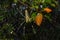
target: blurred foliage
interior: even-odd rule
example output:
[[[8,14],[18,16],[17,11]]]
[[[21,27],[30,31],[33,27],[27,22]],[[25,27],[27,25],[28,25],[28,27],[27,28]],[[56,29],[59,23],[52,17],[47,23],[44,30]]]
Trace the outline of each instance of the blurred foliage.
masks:
[[[42,33],[42,36],[44,35],[44,32],[46,32],[46,34],[48,34],[49,35],[49,38],[47,37],[48,40],[50,38],[51,39],[50,37],[50,34],[47,33],[51,33],[51,37],[52,35],[55,36],[55,34],[57,34],[57,36],[56,36],[56,40],[59,39],[60,36],[60,34],[59,37],[57,38],[58,34],[60,33],[60,30],[58,30],[57,29],[55,30],[54,27],[50,26],[50,25],[54,24],[55,25],[54,23],[56,23],[54,21],[56,17],[52,18],[54,15],[53,13],[57,13],[56,16],[58,13],[56,12],[59,8],[58,8],[58,1],[55,0],[0,0],[0,40],[14,40],[15,39],[15,40],[19,40],[20,39],[20,40],[34,40],[35,39],[35,40],[40,40],[40,38],[39,37],[41,36]],[[42,23],[41,26],[38,27],[38,26],[33,22],[35,20],[35,18],[38,13],[41,13],[41,11],[44,17],[43,19],[44,19]],[[25,22],[26,20],[25,20],[25,10],[27,10],[31,20],[31,22],[30,23],[27,23]],[[48,7],[48,8],[51,8],[52,9],[52,12],[51,13],[47,13],[44,11],[44,8]],[[52,28],[45,28],[45,25],[46,27],[52,27]],[[49,22],[53,24],[49,24]],[[60,18],[60,17],[57,17],[57,18]],[[55,40],[54,37],[52,39],[54,39]],[[42,40],[43,37],[41,39]],[[45,17],[47,17],[45,18]],[[55,32],[55,34],[54,33]],[[34,38],[34,37],[36,37]],[[28,16],[28,15],[27,16]],[[53,15],[53,16],[52,15]],[[47,21],[48,20],[48,21]],[[53,22],[53,23],[52,22]],[[35,33],[34,33],[35,32]],[[35,38],[36,38],[36,39]]]

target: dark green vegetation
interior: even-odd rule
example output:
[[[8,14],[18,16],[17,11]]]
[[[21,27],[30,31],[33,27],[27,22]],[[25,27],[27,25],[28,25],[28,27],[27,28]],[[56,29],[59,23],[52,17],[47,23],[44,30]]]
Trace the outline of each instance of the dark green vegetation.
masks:
[[[44,0],[46,1],[38,0],[0,0],[0,39],[4,40],[8,39],[6,40],[15,40],[13,39],[18,40],[60,40],[60,12],[59,9],[60,11],[58,1],[52,0]],[[33,21],[35,16],[36,16],[37,12],[38,13],[41,12],[42,12],[42,15],[43,13],[44,19],[43,17],[43,21],[41,25],[41,26],[38,27]],[[26,9],[27,10],[28,10],[29,15],[32,19],[33,17],[32,22],[26,23],[25,20],[25,14],[24,14]],[[52,12],[50,13],[43,12],[42,11],[43,9],[43,8],[47,7],[48,7],[52,9]]]

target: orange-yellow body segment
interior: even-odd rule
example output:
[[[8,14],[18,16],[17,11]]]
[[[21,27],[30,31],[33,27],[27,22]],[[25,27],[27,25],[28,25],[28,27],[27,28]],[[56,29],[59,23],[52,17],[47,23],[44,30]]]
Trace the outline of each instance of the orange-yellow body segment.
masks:
[[[36,25],[40,26],[42,22],[43,16],[42,14],[38,13],[35,19],[35,21]]]
[[[47,7],[48,8],[44,8],[44,11],[48,13],[49,13],[53,11],[51,9]]]

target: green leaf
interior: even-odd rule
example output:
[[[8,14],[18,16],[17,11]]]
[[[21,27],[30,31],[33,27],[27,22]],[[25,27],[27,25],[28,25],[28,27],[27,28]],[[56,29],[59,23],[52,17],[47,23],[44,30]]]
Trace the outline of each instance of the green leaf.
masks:
[[[14,0],[14,1],[16,4],[18,0]]]
[[[45,0],[46,3],[51,3],[53,1],[51,0]]]
[[[26,2],[28,0],[22,0],[22,2]]]
[[[38,5],[33,5],[32,8],[34,8],[38,9]]]
[[[2,21],[4,17],[2,16],[0,16],[0,21]]]
[[[35,21],[36,13],[36,12],[32,13],[31,17],[33,21],[34,19]]]

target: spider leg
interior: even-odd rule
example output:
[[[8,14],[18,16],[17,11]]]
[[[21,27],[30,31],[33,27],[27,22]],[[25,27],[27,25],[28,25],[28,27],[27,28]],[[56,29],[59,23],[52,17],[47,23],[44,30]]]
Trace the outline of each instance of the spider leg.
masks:
[[[24,20],[24,18],[20,18],[18,19]]]
[[[20,25],[17,30],[18,31],[25,22],[24,20]]]
[[[33,25],[32,24],[32,29],[34,34],[36,34],[36,30],[35,30]]]
[[[21,15],[23,17],[25,17],[21,11],[19,11],[18,7],[17,10]]]
[[[25,25],[23,28],[23,36],[25,36]]]

